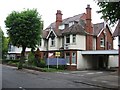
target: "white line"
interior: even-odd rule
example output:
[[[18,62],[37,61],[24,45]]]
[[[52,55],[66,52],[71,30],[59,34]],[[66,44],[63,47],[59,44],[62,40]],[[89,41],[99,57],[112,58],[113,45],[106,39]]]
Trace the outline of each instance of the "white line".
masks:
[[[80,76],[85,76],[83,75],[77,75]]]
[[[55,72],[58,73],[63,73],[61,72]]]
[[[22,89],[22,87],[18,87],[21,89]]]
[[[79,71],[82,72],[89,72],[87,71]]]
[[[98,81],[94,79],[94,80],[91,81]]]
[[[108,81],[100,81],[106,83]]]
[[[62,73],[65,74],[70,74],[68,73]]]
[[[93,73],[85,73],[90,75],[91,74],[95,74]]]
[[[102,72],[95,72],[99,74],[102,73],[104,72]]]

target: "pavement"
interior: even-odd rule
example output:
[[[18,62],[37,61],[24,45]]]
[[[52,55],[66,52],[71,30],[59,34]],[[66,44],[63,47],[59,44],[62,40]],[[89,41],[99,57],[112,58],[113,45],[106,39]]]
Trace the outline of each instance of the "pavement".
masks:
[[[85,70],[87,71],[75,71],[61,72],[57,72],[60,73],[67,74],[68,76],[68,74],[76,76],[82,77],[82,79],[76,80],[73,81],[76,83],[82,83],[88,85],[97,86],[95,87],[100,87],[108,89],[116,90],[120,90],[120,82],[119,81],[120,77],[118,76],[118,72],[116,71],[112,72],[114,71],[104,71],[94,70],[96,71],[92,70],[87,70],[89,71]]]
[[[78,78],[73,80],[74,83],[80,83],[92,86],[100,87],[102,88],[116,90],[120,90],[120,85],[119,81],[120,77],[118,75],[118,71],[109,71],[95,70],[85,70],[81,71],[68,71],[58,72],[54,72],[54,73],[67,75],[71,75],[76,77],[80,77],[78,80]],[[23,69],[28,72],[30,72],[35,74],[40,71],[29,70],[27,69]]]

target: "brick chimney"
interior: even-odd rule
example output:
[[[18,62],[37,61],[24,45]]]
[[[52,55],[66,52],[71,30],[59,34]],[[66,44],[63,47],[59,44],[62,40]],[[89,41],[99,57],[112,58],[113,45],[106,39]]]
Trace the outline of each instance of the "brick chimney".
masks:
[[[86,32],[88,33],[86,37],[86,50],[93,50],[93,38],[92,33],[93,35],[93,30],[91,20],[92,22],[91,15],[91,10],[90,5],[87,5],[86,12]]]
[[[56,30],[58,30],[58,26],[62,23],[62,15],[63,15],[60,10],[57,10],[56,17]]]

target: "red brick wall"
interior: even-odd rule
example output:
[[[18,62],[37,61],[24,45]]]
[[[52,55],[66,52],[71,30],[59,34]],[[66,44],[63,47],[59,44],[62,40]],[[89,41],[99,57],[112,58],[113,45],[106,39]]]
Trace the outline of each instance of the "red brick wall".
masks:
[[[96,42],[97,40],[96,45],[96,49],[99,50],[106,50],[113,49],[113,42],[112,35],[108,29],[107,27],[106,29],[105,29],[107,34],[107,38],[105,40],[105,47],[101,47],[100,45],[100,41],[101,37],[104,37],[105,39],[105,36],[103,32],[105,31],[103,30],[99,36],[98,38],[97,36],[97,38]],[[108,43],[111,44],[111,49],[108,44]]]
[[[62,23],[62,14],[60,10],[57,10],[56,17],[56,30],[58,30],[58,26]]]
[[[86,37],[86,50],[93,50],[93,38],[92,33],[93,35],[93,30],[91,20],[92,20],[91,17],[91,9],[89,4],[86,9],[86,31],[88,34]]]

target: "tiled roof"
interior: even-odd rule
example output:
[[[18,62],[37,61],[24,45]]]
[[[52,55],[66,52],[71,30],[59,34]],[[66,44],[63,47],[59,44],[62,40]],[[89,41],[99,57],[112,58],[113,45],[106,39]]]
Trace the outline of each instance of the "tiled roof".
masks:
[[[62,24],[70,24],[68,23],[72,21],[76,21],[79,23],[76,23],[70,27],[68,27],[63,30],[55,30],[55,22],[51,23],[44,31],[43,29],[43,38],[46,38],[49,32],[50,31],[46,29],[53,28],[54,31],[57,36],[60,36],[68,34],[80,34],[85,35],[86,34],[85,29],[85,23],[86,25],[85,16],[83,19],[83,15],[85,15],[85,13],[83,13],[81,14],[75,15],[75,16],[64,19],[63,18]],[[104,22],[101,23],[93,24],[92,23],[93,27],[93,35],[97,36],[104,27]]]
[[[95,36],[97,36],[104,27],[104,22],[101,23],[93,24],[93,31]]]
[[[42,33],[42,38],[46,38],[49,32],[50,31],[43,30]]]
[[[85,13],[81,13],[83,14],[79,14],[72,17],[67,18],[62,20],[62,24],[69,24],[69,22],[74,21],[79,21],[81,16]],[[47,28],[51,28],[49,27],[55,28],[55,22],[51,23]]]
[[[113,37],[120,36],[120,20],[117,25],[113,34]]]
[[[85,35],[86,34],[85,31],[84,27],[78,23],[79,24],[72,25],[72,26],[67,28],[62,31],[63,36],[64,35],[69,34],[78,34]]]

